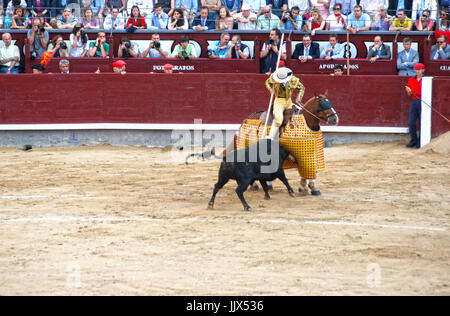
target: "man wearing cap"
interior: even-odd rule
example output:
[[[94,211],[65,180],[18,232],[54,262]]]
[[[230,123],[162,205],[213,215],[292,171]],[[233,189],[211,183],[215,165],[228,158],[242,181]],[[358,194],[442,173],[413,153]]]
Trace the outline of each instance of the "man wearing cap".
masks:
[[[164,73],[172,74],[173,72],[173,65],[171,64],[165,64],[164,67]]]
[[[241,8],[241,12],[234,15],[233,18],[234,18],[238,25],[238,29],[241,30],[254,30],[256,29],[256,25],[257,17],[256,13],[251,12],[249,4],[244,3]]]
[[[113,71],[114,73],[118,73],[125,74],[126,72],[126,62],[122,61],[123,60],[119,60],[113,63]]]
[[[304,86],[297,77],[293,76],[292,70],[285,67],[277,69],[266,81],[266,86],[269,91],[274,94],[273,115],[274,116],[269,136],[273,140],[277,137],[279,128],[282,124],[284,111],[292,108],[292,102],[291,98],[295,90],[298,89],[296,101],[301,103],[305,90]]]
[[[406,146],[408,148],[420,148],[420,138],[417,137],[417,121],[421,116],[421,92],[422,80],[424,73],[425,67],[423,63],[419,63],[414,66],[415,73],[416,71],[416,76],[409,79],[408,84],[405,88],[408,95],[412,98],[410,103],[409,118],[408,123],[411,140]]]

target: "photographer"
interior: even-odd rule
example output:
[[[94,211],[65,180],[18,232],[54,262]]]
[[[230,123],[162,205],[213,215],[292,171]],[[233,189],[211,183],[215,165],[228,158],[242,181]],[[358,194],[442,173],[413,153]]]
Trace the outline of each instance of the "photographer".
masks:
[[[278,57],[279,50],[281,49],[281,60],[286,60],[286,44],[281,45],[280,41],[281,31],[276,28],[271,30],[269,37],[269,41],[265,42],[260,53],[260,58],[262,59],[263,63],[262,62],[263,70],[262,68],[263,73],[269,74],[274,72],[276,68],[276,64]]]
[[[88,41],[88,37],[84,30],[84,27],[80,24],[76,24],[73,28],[72,32],[70,35],[70,48],[69,57],[85,57],[87,53],[89,48]]]
[[[191,58],[196,58],[195,53],[195,49],[193,45],[189,43],[189,38],[186,36],[181,36],[180,39],[179,44],[176,45],[174,51],[172,52],[171,57],[176,58],[185,59],[183,60],[188,60]]]
[[[118,57],[121,58],[131,58],[131,57],[135,58],[139,56],[139,50],[137,45],[136,44],[132,44],[130,40],[126,37],[122,37],[120,43],[120,45],[118,51]]]
[[[56,35],[52,40],[48,46],[48,50],[53,52],[53,57],[64,57],[62,58],[68,57],[68,48],[61,35]]]
[[[142,52],[142,57],[157,58],[167,58],[168,56],[168,52],[161,49],[160,36],[158,33],[154,33],[153,35],[152,33],[152,40],[149,44],[148,48]]]
[[[303,21],[302,16],[299,15],[299,8],[296,6],[292,8],[290,13],[286,12],[288,11],[283,11],[283,13],[280,22],[280,29],[283,30],[300,30],[302,29]]]
[[[226,58],[239,59],[248,59],[250,54],[249,49],[247,45],[241,43],[241,39],[239,35],[238,36],[237,34],[232,36],[231,45],[230,43],[230,48],[228,51]]]
[[[226,33],[222,33],[220,37],[220,41],[217,41],[212,44],[208,46],[208,57],[211,59],[224,58],[228,58],[227,55],[230,50],[230,46],[229,42],[231,38],[230,34],[225,32]]]
[[[102,57],[104,58],[109,57],[109,52],[110,48],[108,43],[106,43],[106,36],[105,32],[99,32],[96,41],[89,44],[89,57]]]
[[[28,30],[27,36],[30,46],[30,53],[32,57],[42,57],[42,56],[48,45],[49,39],[49,34],[44,28],[44,19],[36,18],[33,21],[32,29]]]

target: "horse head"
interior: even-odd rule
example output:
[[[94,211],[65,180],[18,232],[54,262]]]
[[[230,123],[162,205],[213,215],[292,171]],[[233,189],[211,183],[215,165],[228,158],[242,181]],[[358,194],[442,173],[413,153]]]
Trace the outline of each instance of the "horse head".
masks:
[[[333,105],[329,99],[328,98],[328,90],[323,94],[319,94],[315,93],[315,97],[314,98],[316,106],[315,112],[316,112],[317,117],[327,122],[331,125],[338,125],[339,121],[338,115],[335,110],[334,111]]]

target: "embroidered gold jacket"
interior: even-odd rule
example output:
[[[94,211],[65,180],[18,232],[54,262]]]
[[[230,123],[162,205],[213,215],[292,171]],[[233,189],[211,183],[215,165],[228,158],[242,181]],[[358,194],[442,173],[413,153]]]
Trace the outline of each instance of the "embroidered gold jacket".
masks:
[[[295,89],[299,89],[297,96],[296,101],[301,103],[305,90],[304,86],[297,77],[293,76],[290,81],[287,82],[285,86],[281,84],[274,81],[272,75],[266,80],[265,84],[270,93],[272,91],[272,87],[274,87],[275,97],[280,98],[290,99],[294,93]]]

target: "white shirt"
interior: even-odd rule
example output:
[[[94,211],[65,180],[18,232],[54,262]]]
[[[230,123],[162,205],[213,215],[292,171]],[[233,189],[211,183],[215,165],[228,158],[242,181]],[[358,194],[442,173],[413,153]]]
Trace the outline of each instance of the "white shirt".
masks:
[[[153,0],[127,0],[127,8],[129,13],[131,14],[131,8],[134,6],[138,6],[140,10],[141,15],[143,15],[150,16],[153,10]]]
[[[255,30],[256,28],[256,24],[257,20],[256,20],[253,22],[249,20],[249,22],[245,23],[238,22],[238,29],[241,30]],[[257,19],[257,15],[251,11],[249,17],[247,18],[244,17],[242,12],[241,12],[239,13],[238,13],[233,16],[234,20],[238,19],[236,18],[243,19],[250,19],[252,18]]]
[[[14,57],[18,57],[20,62],[20,55],[19,48],[11,43],[8,47],[5,46],[3,40],[0,44],[0,60],[9,58]],[[13,61],[9,61],[9,62],[0,65],[10,67],[12,62]],[[19,64],[17,61],[15,65],[18,66]]]
[[[343,31],[344,29],[344,25],[342,22],[342,20],[340,20],[340,23],[338,24],[336,16],[333,14],[327,17],[329,18],[326,19],[326,23],[328,23],[330,27],[329,31]],[[347,19],[348,18],[344,15],[341,15],[341,18],[343,18],[344,22],[345,24]]]
[[[121,13],[120,12],[115,20],[114,21],[111,14],[107,16],[106,17],[104,21],[104,29],[107,30],[111,30],[115,25],[114,29],[123,29],[125,28],[125,24],[124,19]]]

